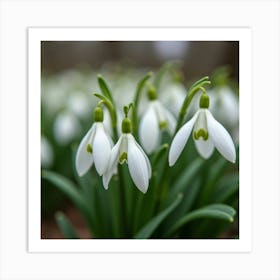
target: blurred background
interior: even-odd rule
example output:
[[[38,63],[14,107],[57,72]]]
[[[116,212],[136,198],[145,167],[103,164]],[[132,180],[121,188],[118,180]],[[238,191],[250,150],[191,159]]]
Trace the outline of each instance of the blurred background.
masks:
[[[172,75],[167,79],[178,82],[186,88],[194,81],[204,76],[210,76],[214,87],[226,88],[234,94],[225,94],[224,102],[229,105],[233,112],[230,119],[224,119],[222,123],[235,135],[235,140],[238,144],[238,89],[239,67],[239,42],[231,41],[133,41],[109,42],[97,41],[42,41],[41,47],[41,169],[51,169],[69,178],[74,180],[72,160],[74,156],[74,152],[82,137],[92,124],[92,111],[97,100],[93,96],[93,92],[100,92],[97,82],[97,73],[102,74],[118,99],[120,107],[130,102],[126,99],[132,98],[138,81],[149,71],[157,72],[163,64],[171,60],[178,60],[182,63],[176,75]],[[41,219],[42,223],[41,238],[62,238],[54,219],[54,213],[58,210],[63,210],[71,220],[81,237],[87,238],[89,235],[80,215],[61,192],[42,179],[41,186]],[[225,110],[219,114],[225,116],[224,112],[229,112],[224,104]],[[178,94],[174,103],[180,99]],[[232,104],[236,104],[235,108],[232,108]],[[164,91],[164,82],[161,90]]]
[[[214,71],[217,67],[227,65],[231,66],[231,76],[238,80],[239,66],[239,42],[229,41],[141,41],[102,42],[104,41],[92,42],[65,41],[57,42],[48,41],[42,43],[41,55],[42,59],[42,73],[53,73],[78,67],[90,67],[93,69],[99,69],[105,65],[115,63],[127,64],[133,67],[152,68],[159,68],[165,61],[177,59],[183,61],[183,68],[184,76],[190,79],[202,76],[208,75]]]

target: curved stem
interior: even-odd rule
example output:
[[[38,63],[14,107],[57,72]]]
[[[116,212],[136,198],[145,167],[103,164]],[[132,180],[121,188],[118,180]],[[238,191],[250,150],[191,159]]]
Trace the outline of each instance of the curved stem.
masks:
[[[154,74],[151,72],[149,72],[140,80],[137,86],[137,87],[133,103],[134,104],[132,112],[132,124],[136,140],[138,140],[138,105],[140,97],[140,95],[144,86],[145,86],[146,81]]]
[[[206,78],[204,78],[193,84],[197,86],[191,86],[189,93],[186,97],[184,101],[180,111],[179,114],[175,131],[174,136],[182,124],[188,108],[193,98],[197,92],[201,91],[205,92],[205,89],[202,87],[205,85],[209,85],[211,82],[207,80],[204,79]]]

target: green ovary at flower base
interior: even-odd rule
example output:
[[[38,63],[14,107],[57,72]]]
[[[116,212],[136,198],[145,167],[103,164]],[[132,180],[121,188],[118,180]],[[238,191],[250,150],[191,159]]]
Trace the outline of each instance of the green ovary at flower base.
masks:
[[[211,113],[208,109],[209,105],[209,97],[205,92],[200,99],[200,108],[191,119],[180,128],[176,134],[171,144],[169,155],[169,165],[173,166],[179,157],[183,149],[187,142],[192,131],[193,131],[193,137],[197,151],[203,158],[207,159],[211,156],[213,152],[215,147],[228,161],[234,163],[236,159],[236,153],[233,141],[231,137],[224,127],[218,122],[214,118]]]

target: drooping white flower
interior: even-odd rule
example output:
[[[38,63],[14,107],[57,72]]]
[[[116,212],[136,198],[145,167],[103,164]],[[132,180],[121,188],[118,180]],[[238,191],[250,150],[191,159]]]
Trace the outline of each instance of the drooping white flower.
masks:
[[[211,113],[208,109],[209,105],[209,99],[207,95],[208,101],[207,106],[199,106],[201,107],[190,120],[179,129],[174,138],[171,144],[169,154],[169,165],[171,166],[175,164],[188,140],[191,133],[193,130],[193,138],[195,142],[196,149],[201,156],[206,159],[210,157],[213,152],[215,147],[228,161],[234,163],[236,159],[236,153],[233,141],[231,137],[227,131],[219,122],[215,120]],[[204,95],[202,98],[206,98]]]
[[[141,192],[146,193],[148,188],[149,182],[151,175],[151,166],[148,158],[143,150],[140,146],[136,141],[132,134],[130,133],[131,129],[123,129],[123,132],[119,139],[113,148],[111,152],[108,168],[106,172],[103,176],[103,184],[106,190],[108,189],[108,185],[112,177],[115,172],[118,163],[122,163],[126,162],[128,165],[130,175],[133,181],[136,186]],[[126,117],[123,122],[127,120],[130,122]]]
[[[144,148],[147,153],[149,154],[153,152],[159,146],[161,138],[161,130],[166,129],[171,134],[173,134],[176,126],[176,121],[173,115],[162,105],[160,101],[156,99],[157,100],[151,100],[148,105],[147,109],[144,114],[140,122],[139,129],[139,135],[140,141]]]
[[[174,83],[168,84],[166,85],[161,92],[160,96],[159,97],[165,107],[169,110],[177,117],[187,94],[186,90],[182,84],[173,82]]]
[[[67,106],[69,110],[69,111],[73,112],[76,116],[82,119],[84,119],[87,117],[91,110],[92,102],[89,102],[89,96],[84,93],[85,92],[79,91],[75,91],[70,93],[69,96],[67,100]]]
[[[107,169],[109,161],[111,150],[113,144],[112,140],[106,131],[102,122],[103,118],[103,112],[100,120],[95,118],[95,122],[87,133],[82,140],[78,148],[76,156],[76,169],[79,176],[82,176],[88,171],[92,164],[94,164],[99,175],[103,175]]]
[[[54,122],[53,129],[55,140],[61,145],[67,145],[79,134],[81,129],[79,120],[78,119],[73,113],[67,110],[60,112],[57,116]]]
[[[231,88],[227,86],[223,86],[216,89],[214,87],[213,93],[214,99],[212,103],[213,103],[213,113],[215,117],[220,119],[224,121],[222,122],[229,127],[235,127],[239,120],[239,103],[237,95],[234,92]]]

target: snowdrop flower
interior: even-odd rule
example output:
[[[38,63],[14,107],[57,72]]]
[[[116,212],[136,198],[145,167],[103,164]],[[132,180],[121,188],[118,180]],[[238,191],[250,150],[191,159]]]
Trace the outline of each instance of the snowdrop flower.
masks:
[[[212,95],[208,94],[211,98],[212,108],[214,116],[219,119],[224,121],[223,122],[226,126],[231,128],[235,127],[238,122],[239,118],[239,105],[238,98],[231,88],[227,86],[221,86],[223,87],[218,87],[213,89],[211,93]]]
[[[106,172],[103,176],[103,184],[106,190],[108,189],[108,185],[112,177],[115,172],[118,163],[123,164],[125,161],[128,165],[129,171],[132,179],[137,188],[142,192],[146,193],[148,188],[149,180],[151,176],[151,166],[148,158],[143,150],[137,142],[131,133],[131,122],[126,116],[122,123],[122,134],[116,144],[112,149],[110,158],[108,168]]]
[[[88,96],[82,92],[77,91],[70,94],[69,98],[67,100],[67,105],[68,109],[81,119],[85,119],[87,117],[91,110],[91,103],[93,102],[89,102],[89,96]]]
[[[144,113],[139,126],[139,135],[140,141],[143,146],[145,150],[148,154],[152,153],[159,145],[161,138],[161,130],[166,129],[171,134],[173,134],[176,126],[176,121],[174,117],[162,104],[157,98],[156,90],[151,86],[148,91],[149,98],[150,100],[148,104],[147,109]]]
[[[66,145],[70,143],[80,132],[81,127],[78,119],[73,113],[68,110],[64,110],[58,114],[55,120],[53,128],[55,140],[61,145]]]
[[[200,108],[190,120],[179,129],[172,142],[169,153],[169,165],[172,166],[174,165],[181,153],[193,129],[193,137],[198,152],[202,157],[206,159],[210,157],[214,151],[214,147],[230,162],[234,163],[236,159],[236,154],[234,145],[233,141],[231,137],[224,127],[218,122],[214,118],[211,113],[208,109],[209,105],[209,98],[207,94],[202,94],[200,101]]]
[[[89,169],[94,162],[97,171],[99,175],[103,175],[107,168],[110,156],[111,149],[114,144],[104,128],[103,121],[103,112],[100,106],[97,106],[94,112],[94,122],[92,126],[82,140],[78,148],[76,156],[76,169],[79,176],[83,176]]]
[[[161,93],[161,97],[162,103],[177,117],[187,94],[186,90],[182,84],[172,82],[174,83],[166,85]]]

